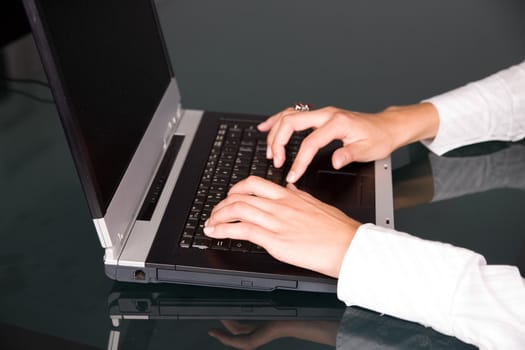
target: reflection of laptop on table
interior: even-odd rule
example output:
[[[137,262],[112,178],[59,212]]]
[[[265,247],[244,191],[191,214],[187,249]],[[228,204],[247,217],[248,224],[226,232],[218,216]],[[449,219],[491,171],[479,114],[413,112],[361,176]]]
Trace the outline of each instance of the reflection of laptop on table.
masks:
[[[325,325],[330,321],[334,339],[342,316],[346,307],[332,294],[317,294],[285,291],[263,292],[249,292],[237,290],[215,289],[193,286],[151,286],[137,285],[131,286],[119,283],[115,285],[108,298],[109,312],[113,327],[110,333],[108,349],[129,349],[164,348],[168,345],[177,348],[217,348],[218,342],[207,335],[210,330],[223,328],[221,321],[233,324],[251,325],[263,328],[273,324],[277,326],[290,323],[314,326],[319,323]],[[297,340],[297,345],[304,345],[304,341]]]
[[[77,1],[24,0],[38,48],[53,91],[62,122],[105,255],[106,273],[112,278],[123,281],[184,283],[239,288],[266,290],[281,288],[317,291],[335,291],[335,280],[278,262],[258,247],[243,241],[212,240],[202,234],[202,225],[214,205],[224,197],[230,185],[251,174],[262,176],[281,184],[287,171],[273,168],[264,158],[265,138],[254,127],[263,117],[182,110],[179,92],[168,58],[153,0],[124,1],[110,0]],[[392,190],[389,160],[364,164],[355,164],[333,173],[326,156],[320,154],[299,186],[321,199],[335,205],[358,220],[392,226]],[[292,158],[301,136],[297,135],[287,150]]]
[[[119,320],[128,319],[159,319],[163,318],[180,319],[235,319],[242,320],[289,319],[328,320],[340,320],[346,306],[331,294],[318,294],[284,291],[265,292],[233,290],[229,289],[213,289],[197,286],[188,286],[180,285],[171,287],[143,286],[115,285],[108,298],[110,317],[114,326],[118,326]]]

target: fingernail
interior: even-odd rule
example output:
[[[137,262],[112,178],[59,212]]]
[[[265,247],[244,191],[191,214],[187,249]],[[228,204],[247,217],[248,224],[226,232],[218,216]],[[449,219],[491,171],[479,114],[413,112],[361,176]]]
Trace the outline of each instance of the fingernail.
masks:
[[[264,126],[266,123],[266,121],[262,122],[257,125],[257,127],[259,130],[264,127]]]
[[[334,167],[337,169],[341,168],[346,160],[346,157],[344,155],[340,154],[341,155],[337,155],[334,160]]]
[[[295,171],[291,170],[288,174],[286,180],[289,183],[294,183],[296,180],[297,175]]]
[[[266,153],[266,157],[267,159],[271,159],[272,157],[272,152],[270,147],[267,147]]]
[[[214,230],[214,227],[212,226],[208,226],[210,227],[204,227],[203,230],[206,235],[210,235],[213,234]]]
[[[280,164],[281,158],[279,155],[275,155],[273,160],[274,166],[274,167],[278,168]]]
[[[208,224],[209,222],[209,219],[207,219],[204,224],[205,228]]]

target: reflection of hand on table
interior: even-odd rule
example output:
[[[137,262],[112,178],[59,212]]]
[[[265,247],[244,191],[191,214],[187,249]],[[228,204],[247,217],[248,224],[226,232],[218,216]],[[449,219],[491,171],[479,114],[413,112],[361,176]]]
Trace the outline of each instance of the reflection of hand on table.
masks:
[[[482,154],[459,156],[437,156],[431,153],[426,157],[418,162],[409,164],[401,168],[394,170],[393,178],[394,205],[395,209],[405,208],[427,203],[434,202],[497,189],[508,188],[525,190],[525,145],[521,143],[501,144],[500,149],[486,154]],[[475,149],[484,149],[481,145]],[[458,149],[457,153],[461,153]]]
[[[393,177],[393,193],[394,209],[398,209],[407,208],[427,203],[432,201],[434,194],[434,180],[432,174],[432,170],[428,158],[424,158],[423,160],[409,164],[401,168],[394,170]]]
[[[295,338],[328,345],[335,346],[338,327],[340,323],[333,321],[269,321],[243,322],[231,320],[223,320],[222,323],[227,330],[213,329],[209,331],[209,335],[217,339],[222,343],[228,346],[238,349],[255,349],[274,340],[282,338]]]

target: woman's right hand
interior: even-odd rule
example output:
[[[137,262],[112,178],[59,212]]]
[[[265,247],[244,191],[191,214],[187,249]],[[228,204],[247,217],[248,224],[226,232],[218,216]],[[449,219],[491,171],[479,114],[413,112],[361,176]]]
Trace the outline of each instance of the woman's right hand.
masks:
[[[438,112],[431,103],[423,103],[414,105],[401,107],[391,107],[380,113],[370,114],[356,112],[330,107],[304,112],[297,111],[290,108],[272,116],[258,126],[260,131],[268,131],[267,144],[267,157],[273,160],[275,167],[280,168],[285,163],[285,146],[294,132],[310,129],[315,129],[303,141],[287,176],[287,182],[294,183],[301,177],[319,149],[325,146],[334,140],[341,140],[343,145],[332,154],[332,165],[336,170],[354,161],[365,162],[385,158],[398,147],[419,140],[434,137],[439,126],[439,119]]]

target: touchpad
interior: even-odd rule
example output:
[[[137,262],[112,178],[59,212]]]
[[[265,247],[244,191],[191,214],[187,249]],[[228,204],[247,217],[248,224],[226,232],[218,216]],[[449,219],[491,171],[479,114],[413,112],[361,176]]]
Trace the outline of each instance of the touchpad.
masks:
[[[311,194],[318,199],[336,207],[351,217],[361,222],[375,222],[375,196],[374,163],[352,163],[339,170],[334,170],[331,164],[331,152],[321,152],[314,160],[307,171],[298,183],[299,188]]]

